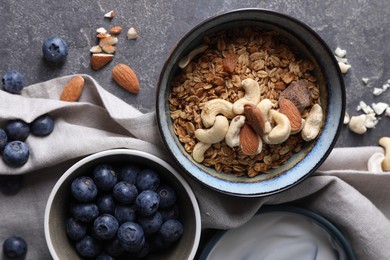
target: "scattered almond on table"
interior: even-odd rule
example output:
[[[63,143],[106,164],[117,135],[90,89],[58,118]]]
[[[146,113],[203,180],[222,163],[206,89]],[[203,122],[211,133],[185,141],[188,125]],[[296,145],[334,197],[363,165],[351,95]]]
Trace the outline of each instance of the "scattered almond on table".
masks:
[[[83,77],[78,75],[71,78],[65,86],[60,96],[60,100],[70,102],[77,102],[79,99],[82,93],[84,86],[84,79]]]
[[[139,90],[139,82],[137,77],[133,69],[129,66],[125,64],[118,64],[113,67],[112,72],[112,76],[115,82],[123,88],[129,92],[134,94],[138,94]]]

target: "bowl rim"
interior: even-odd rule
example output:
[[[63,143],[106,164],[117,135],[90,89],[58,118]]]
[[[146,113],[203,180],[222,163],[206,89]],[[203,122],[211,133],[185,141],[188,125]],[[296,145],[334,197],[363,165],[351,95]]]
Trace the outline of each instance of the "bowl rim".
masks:
[[[287,14],[267,9],[259,8],[242,8],[221,13],[204,20],[196,25],[180,38],[180,40],[174,45],[165,62],[158,79],[156,101],[156,119],[160,136],[166,148],[171,156],[183,171],[202,184],[216,191],[235,196],[244,197],[259,197],[272,195],[291,188],[301,182],[315,172],[326,159],[328,157],[336,143],[342,129],[345,110],[346,98],[345,86],[341,71],[333,54],[329,47],[316,31],[303,22]],[[260,15],[265,14],[279,17],[297,25],[301,29],[309,33],[312,38],[319,44],[329,60],[335,66],[332,72],[334,75],[334,81],[338,82],[339,88],[337,90],[340,97],[340,109],[340,113],[339,118],[335,117],[333,128],[336,128],[332,140],[326,143],[327,148],[325,152],[321,152],[321,159],[316,159],[316,163],[311,163],[310,169],[305,175],[282,187],[271,188],[268,190],[256,191],[250,183],[244,183],[246,186],[239,189],[232,186],[242,183],[234,183],[221,179],[219,181],[218,186],[212,186],[204,180],[210,178],[216,178],[200,169],[192,162],[193,167],[196,167],[196,173],[204,176],[195,176],[187,167],[182,165],[181,160],[190,160],[184,155],[182,156],[180,151],[176,153],[182,158],[177,158],[174,151],[170,147],[168,141],[164,135],[164,131],[168,131],[163,126],[170,117],[166,115],[159,109],[164,100],[165,88],[163,94],[161,90],[163,87],[163,82],[167,75],[167,69],[170,65],[179,46],[183,44],[189,36],[214,20],[227,16],[246,12],[255,12]],[[309,155],[313,152],[313,148],[306,154]],[[302,159],[297,163],[300,164],[306,159]],[[270,179],[280,178],[279,176]],[[328,117],[326,117],[325,122],[327,121]],[[328,97],[328,101],[331,99]],[[331,127],[330,125],[328,131]]]
[[[348,260],[355,260],[356,258],[352,247],[350,243],[346,237],[334,223],[329,220],[319,213],[313,211],[302,207],[285,204],[281,204],[279,205],[266,205],[260,208],[255,214],[255,216],[260,214],[273,213],[290,213],[312,220],[317,224],[321,226],[336,242],[343,250]],[[230,230],[219,230],[213,235],[212,235],[203,248],[200,253],[199,260],[206,260],[208,256],[211,252],[214,247],[223,236],[223,235]]]
[[[201,220],[200,209],[195,194],[186,180],[182,177],[178,171],[169,164],[158,157],[152,154],[143,151],[119,148],[121,149],[113,149],[97,152],[89,155],[76,162],[69,168],[65,172],[58,180],[52,189],[46,204],[44,215],[44,230],[46,242],[53,259],[59,260],[50,235],[50,229],[49,220],[51,207],[58,190],[66,179],[76,170],[81,166],[92,161],[107,156],[118,155],[139,156],[155,162],[163,167],[175,176],[181,184],[187,193],[192,205],[194,209],[195,229],[196,230],[195,237],[190,255],[189,254],[190,260],[194,258],[199,247],[201,232]]]

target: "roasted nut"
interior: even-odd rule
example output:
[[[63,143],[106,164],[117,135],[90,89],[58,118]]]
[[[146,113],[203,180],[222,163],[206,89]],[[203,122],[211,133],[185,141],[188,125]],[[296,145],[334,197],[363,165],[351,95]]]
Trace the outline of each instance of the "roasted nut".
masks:
[[[254,155],[257,153],[259,145],[260,140],[261,140],[254,130],[253,131],[252,127],[247,124],[244,124],[241,129],[240,134],[240,144],[242,152],[247,155]]]
[[[217,143],[223,140],[225,137],[229,127],[229,123],[227,118],[224,116],[217,115],[216,117],[214,125],[210,128],[206,129],[199,129],[195,130],[195,136],[199,141],[204,143],[211,144]]]
[[[96,53],[97,54],[93,53],[91,57],[91,65],[92,69],[97,70],[101,69],[102,68],[112,61],[113,57],[113,55],[112,54]]]
[[[233,112],[236,114],[243,114],[244,112],[244,105],[248,104],[252,104],[256,105],[259,103],[261,96],[261,92],[259,84],[254,80],[250,78],[247,78],[241,82],[242,88],[244,89],[245,93],[244,97],[234,102],[233,107]]]
[[[221,114],[230,119],[234,117],[235,115],[233,112],[233,104],[228,101],[221,99],[215,99],[208,101],[205,103],[201,113],[202,122],[203,124],[206,128],[210,127],[214,124],[215,120],[215,117],[219,114]]]
[[[118,26],[115,26],[109,29],[109,33],[116,35],[116,34],[120,34],[122,31],[123,30],[122,27]]]
[[[279,100],[286,98],[293,102],[301,114],[303,112],[305,108],[310,106],[310,93],[307,81],[305,80],[299,80],[291,83],[286,89],[282,91],[279,97]]]
[[[140,86],[139,83],[137,76],[133,70],[132,68],[125,64],[118,64],[113,67],[112,72],[112,76],[115,81],[119,85],[129,92],[131,93],[138,94]]]
[[[315,104],[311,109],[307,117],[306,118],[304,126],[301,132],[302,138],[306,141],[310,141],[316,138],[323,124],[323,114],[321,106],[317,104]]]
[[[382,169],[385,171],[390,171],[390,137],[383,137],[379,139],[379,143],[385,150],[385,157],[383,161],[382,162]]]
[[[373,154],[372,154],[367,163],[367,168],[369,172],[378,173],[383,172],[382,165],[383,162],[385,158],[385,156],[383,153],[377,152]]]
[[[367,130],[366,125],[365,127],[366,116],[367,115],[363,114],[358,116],[353,116],[350,118],[348,126],[351,131],[357,134],[364,134]]]
[[[82,93],[84,86],[84,78],[81,76],[73,76],[68,82],[64,87],[64,88],[60,96],[60,100],[65,101],[71,102],[75,102],[78,101]]]
[[[291,128],[289,120],[285,115],[275,110],[270,110],[273,121],[274,120],[277,126],[273,127],[269,134],[263,136],[263,139],[265,143],[272,144],[279,144],[287,140],[290,135],[291,131]]]
[[[265,123],[264,120],[262,113],[259,108],[255,105],[251,104],[248,104],[244,106],[244,113],[247,120],[249,124],[258,135],[261,136],[264,134]]]
[[[302,123],[302,118],[297,108],[294,104],[293,102],[286,98],[279,100],[279,112],[285,115],[286,115],[290,122],[291,128],[291,132],[295,133],[301,129]]]
[[[211,144],[207,144],[202,142],[198,142],[194,147],[192,152],[192,156],[195,161],[199,163],[201,163],[204,159],[204,153],[210,148]]]
[[[232,119],[230,123],[229,128],[226,134],[225,139],[226,142],[228,146],[232,148],[240,145],[240,133],[241,129],[245,122],[245,116],[241,115],[238,115]]]

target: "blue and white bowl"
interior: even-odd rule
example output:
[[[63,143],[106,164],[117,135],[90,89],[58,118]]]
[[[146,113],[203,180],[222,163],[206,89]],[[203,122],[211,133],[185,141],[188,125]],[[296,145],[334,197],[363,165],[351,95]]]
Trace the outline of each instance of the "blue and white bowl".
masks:
[[[340,70],[333,54],[327,45],[314,30],[299,20],[284,14],[268,10],[258,9],[240,9],[221,14],[206,20],[195,27],[184,36],[176,45],[165,63],[159,78],[156,105],[158,127],[163,141],[166,147],[179,166],[188,174],[201,183],[220,192],[237,196],[252,197],[265,196],[281,192],[301,182],[317,169],[325,160],[334,146],[342,126],[345,110],[345,92],[343,80]],[[321,105],[325,114],[325,119],[323,129],[315,142],[306,143],[300,152],[296,153],[285,163],[278,168],[270,170],[269,174],[261,174],[253,178],[245,177],[237,177],[232,174],[219,173],[212,169],[194,161],[191,155],[187,153],[174,132],[173,124],[171,119],[168,100],[171,92],[171,83],[174,76],[179,70],[178,63],[183,57],[200,44],[203,36],[216,32],[236,27],[248,26],[255,25],[268,30],[272,30],[287,38],[303,55],[311,60],[316,68],[320,91],[320,97]]]

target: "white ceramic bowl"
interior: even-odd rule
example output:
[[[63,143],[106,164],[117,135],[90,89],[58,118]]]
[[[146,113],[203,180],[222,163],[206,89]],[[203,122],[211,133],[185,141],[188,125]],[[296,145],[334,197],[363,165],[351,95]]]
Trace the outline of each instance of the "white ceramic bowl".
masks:
[[[147,166],[155,169],[159,172],[161,179],[172,186],[178,195],[178,200],[180,211],[180,218],[184,227],[184,234],[178,243],[173,248],[155,255],[152,254],[148,259],[193,259],[199,246],[201,227],[200,212],[197,201],[193,192],[188,184],[174,168],[156,156],[140,151],[124,149],[115,149],[96,153],[86,157],[76,163],[66,171],[56,183],[49,197],[45,211],[44,224],[45,235],[48,247],[53,259],[70,259],[74,260],[81,259],[77,254],[67,236],[65,229],[65,222],[69,214],[67,204],[71,196],[69,191],[71,181],[76,177],[86,173],[99,163],[108,163],[114,165],[117,163],[129,162],[133,162],[143,166]]]

